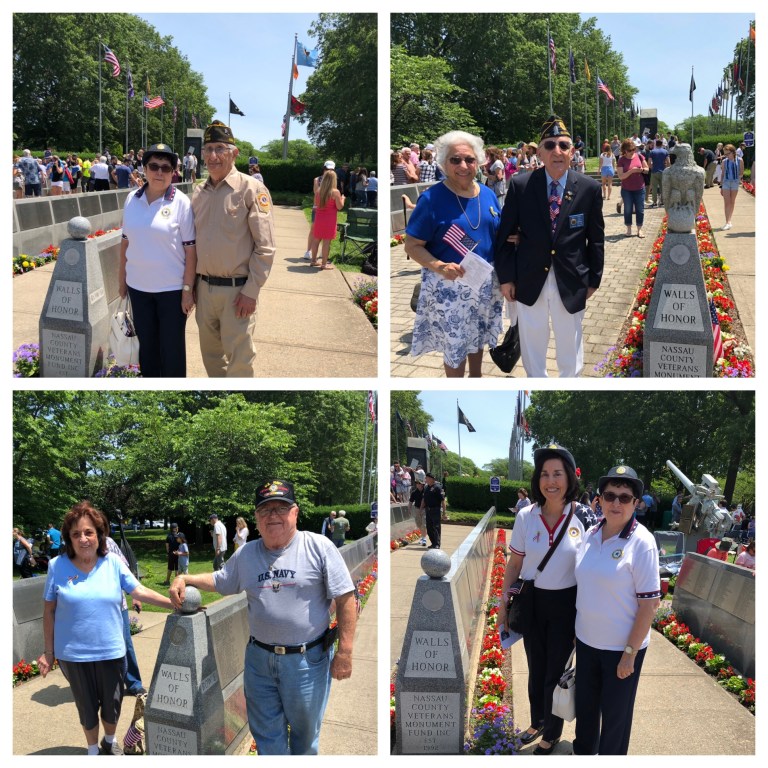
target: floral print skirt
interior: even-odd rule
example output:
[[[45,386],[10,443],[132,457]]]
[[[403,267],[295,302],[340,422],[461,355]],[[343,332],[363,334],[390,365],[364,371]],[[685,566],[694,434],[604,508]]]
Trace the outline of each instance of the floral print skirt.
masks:
[[[502,331],[502,313],[503,301],[496,272],[492,272],[478,292],[456,281],[450,281],[429,270],[423,269],[421,289],[416,313],[411,354],[416,356],[435,351],[442,352],[445,364],[453,369],[459,367],[469,354],[483,350],[486,345],[493,349]]]

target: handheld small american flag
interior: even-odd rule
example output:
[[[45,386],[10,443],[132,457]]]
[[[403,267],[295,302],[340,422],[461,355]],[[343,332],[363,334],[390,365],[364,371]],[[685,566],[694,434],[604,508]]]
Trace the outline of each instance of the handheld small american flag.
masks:
[[[442,239],[462,256],[465,256],[476,248],[479,243],[470,237],[456,224],[452,224],[443,236]]]
[[[614,97],[610,90],[603,82],[599,76],[597,79],[597,89],[605,93],[608,100],[613,101]]]
[[[104,51],[104,60],[112,65],[113,71],[113,77],[118,77],[121,72],[121,68],[118,60],[116,56],[106,45],[102,44]]]
[[[145,94],[143,102],[143,106],[147,109],[154,109],[164,105],[164,100],[158,96],[150,98]]]
[[[712,323],[713,339],[713,360],[716,361],[723,356],[724,352],[723,344],[720,325],[715,305],[713,300],[710,300],[709,304]]]

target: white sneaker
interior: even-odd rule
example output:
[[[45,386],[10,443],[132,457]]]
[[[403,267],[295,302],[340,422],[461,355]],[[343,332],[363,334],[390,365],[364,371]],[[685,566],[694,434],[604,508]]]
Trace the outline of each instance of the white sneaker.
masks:
[[[303,259],[306,260],[311,260],[311,251],[307,250],[303,256]]]
[[[732,224],[730,223],[726,223],[722,228],[723,231],[728,230],[729,230],[732,228]]]

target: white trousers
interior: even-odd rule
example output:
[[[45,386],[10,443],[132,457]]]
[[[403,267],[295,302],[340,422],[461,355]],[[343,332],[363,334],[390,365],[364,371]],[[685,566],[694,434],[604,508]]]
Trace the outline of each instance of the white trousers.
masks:
[[[550,336],[550,319],[555,338],[556,356],[557,365],[560,377],[578,377],[583,368],[583,350],[582,323],[585,310],[572,314],[565,308],[560,297],[555,277],[554,269],[551,269],[535,305],[528,306],[517,301],[520,342],[523,365],[528,377],[547,377],[546,355]]]

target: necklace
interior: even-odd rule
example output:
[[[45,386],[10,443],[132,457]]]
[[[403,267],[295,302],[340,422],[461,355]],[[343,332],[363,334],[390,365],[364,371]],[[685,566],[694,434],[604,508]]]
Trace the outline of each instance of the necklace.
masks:
[[[481,210],[479,198],[479,194],[473,196],[469,199],[477,198],[478,202],[478,215],[477,224],[473,225],[469,218],[467,211],[469,204],[466,210],[462,205],[460,196],[447,184],[445,185],[452,191],[456,198],[458,204],[469,226],[472,230],[476,230],[479,228],[481,220]],[[474,190],[474,181],[473,183],[473,192]]]

